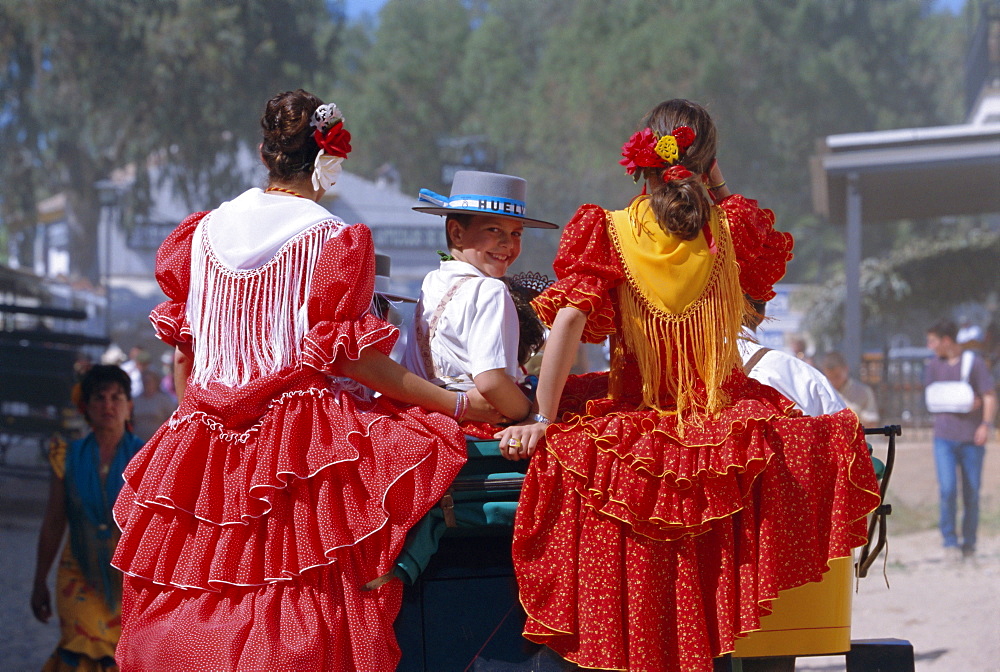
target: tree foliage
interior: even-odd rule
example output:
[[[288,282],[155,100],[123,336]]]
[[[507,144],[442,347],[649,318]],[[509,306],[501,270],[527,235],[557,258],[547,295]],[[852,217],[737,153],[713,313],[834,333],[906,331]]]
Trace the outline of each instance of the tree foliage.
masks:
[[[205,205],[246,185],[231,159],[239,143],[256,143],[256,119],[262,100],[275,91],[303,86],[343,107],[355,142],[348,169],[370,177],[389,163],[398,170],[407,193],[426,187],[448,190],[443,170],[454,138],[484,138],[494,167],[529,179],[529,215],[564,223],[584,201],[620,208],[638,190],[617,163],[620,148],[648,109],[665,98],[686,97],[705,103],[720,126],[720,158],[731,186],[777,211],[780,226],[796,233],[796,254],[788,278],[811,282],[835,272],[842,257],[842,233],[812,214],[808,165],[818,139],[836,133],[958,123],[965,23],[958,17],[930,12],[926,0],[388,0],[374,21],[341,26],[342,4],[317,0],[250,0],[236,4],[199,0],[0,0],[0,147],[5,155],[0,193],[5,221],[30,220],[37,197],[66,190],[77,202],[83,237],[96,217],[93,184],[115,168],[159,157],[191,199]],[[535,231],[519,267],[548,269],[558,236]],[[868,249],[890,249],[902,235],[920,235],[922,223],[901,223],[865,233]]]
[[[705,103],[720,127],[720,159],[732,186],[777,211],[780,226],[797,234],[797,259],[790,268],[790,280],[815,280],[834,270],[842,259],[842,234],[812,214],[808,163],[819,139],[830,134],[960,122],[962,112],[956,105],[961,84],[963,24],[957,16],[930,13],[925,0],[710,0],[696,3],[679,0],[478,0],[456,7],[457,0],[389,0],[382,12],[378,29],[339,57],[353,66],[339,93],[345,110],[359,109],[364,157],[353,165],[368,169],[390,162],[400,167],[405,190],[440,186],[441,151],[432,140],[459,134],[485,134],[501,159],[500,169],[527,177],[532,215],[563,223],[585,201],[619,208],[638,190],[617,164],[619,149],[648,109],[666,98],[685,97]],[[552,234],[539,234],[520,265],[547,268],[557,240]],[[416,104],[407,93],[416,88],[423,99]],[[887,226],[882,230],[889,239],[899,231]]]
[[[60,192],[67,194],[74,245],[74,270],[96,281],[95,236],[99,205],[96,183],[127,164],[137,168],[141,178],[153,161],[184,197],[204,204],[221,195],[230,195],[243,174],[235,166],[237,147],[257,140],[255,121],[265,99],[277,91],[313,84],[317,73],[332,72],[336,26],[320,0],[259,0],[236,3],[219,3],[203,0],[4,0],[0,4],[0,42],[5,46],[0,72],[0,151],[17,155],[17,162],[5,163],[0,188],[4,222],[32,224],[37,198]]]

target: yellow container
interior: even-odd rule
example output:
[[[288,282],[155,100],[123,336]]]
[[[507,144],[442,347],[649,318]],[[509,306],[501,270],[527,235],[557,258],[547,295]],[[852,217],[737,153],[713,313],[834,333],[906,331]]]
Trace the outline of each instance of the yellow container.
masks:
[[[809,655],[823,655],[843,653],[850,649],[853,566],[853,557],[834,559],[820,582],[806,584],[780,593],[777,599],[772,602],[772,613],[761,619],[761,629],[737,641],[733,655],[740,658],[751,657]]]

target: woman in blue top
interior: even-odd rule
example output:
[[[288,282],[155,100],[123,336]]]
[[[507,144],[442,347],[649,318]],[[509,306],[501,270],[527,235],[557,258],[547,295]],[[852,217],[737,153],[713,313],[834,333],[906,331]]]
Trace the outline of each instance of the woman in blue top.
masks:
[[[69,444],[58,442],[50,448],[49,459],[53,470],[47,506],[40,533],[31,605],[36,619],[47,623],[53,612],[46,578],[69,527],[69,543],[64,547],[56,577],[56,610],[60,619],[61,636],[56,649],[43,668],[44,672],[71,670],[118,670],[113,656],[120,634],[121,574],[109,564],[120,533],[112,520],[111,510],[123,482],[122,473],[129,461],[143,445],[143,440],[130,432],[127,425],[132,413],[131,386],[129,376],[120,367],[103,365],[91,368],[81,382],[81,409],[91,428],[85,437]]]

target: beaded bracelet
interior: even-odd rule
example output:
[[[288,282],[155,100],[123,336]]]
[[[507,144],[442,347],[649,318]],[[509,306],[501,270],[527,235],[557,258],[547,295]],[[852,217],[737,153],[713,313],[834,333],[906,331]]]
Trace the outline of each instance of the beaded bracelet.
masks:
[[[455,409],[453,415],[454,419],[460,423],[468,411],[469,403],[468,395],[464,392],[457,392]]]

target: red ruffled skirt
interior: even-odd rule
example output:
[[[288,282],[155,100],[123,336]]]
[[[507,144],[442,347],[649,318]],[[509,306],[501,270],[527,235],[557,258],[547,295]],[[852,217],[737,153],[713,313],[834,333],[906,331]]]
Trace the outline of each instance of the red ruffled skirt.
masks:
[[[744,377],[730,393],[735,401],[715,419],[685,424],[683,438],[678,436],[676,419],[602,398],[588,403],[584,415],[566,415],[547,432],[546,445],[531,461],[517,512],[513,552],[522,602],[528,614],[524,635],[584,667],[632,671],[712,670],[712,658],[733,650],[735,638],[756,630],[777,592],[820,579],[830,559],[847,556],[866,539],[866,517],[879,503],[877,483],[858,418],[847,409],[833,416],[801,417],[784,396]]]
[[[123,532],[113,563],[125,573],[122,637],[115,655],[123,670],[394,670],[400,654],[391,628],[402,598],[398,581],[366,593],[362,585],[388,572],[400,550],[407,530],[439,500],[465,461],[464,437],[454,422],[443,416],[368,398],[361,389],[331,388],[328,377],[308,369],[263,379],[239,390],[189,388],[181,407],[129,465],[114,514]]]

